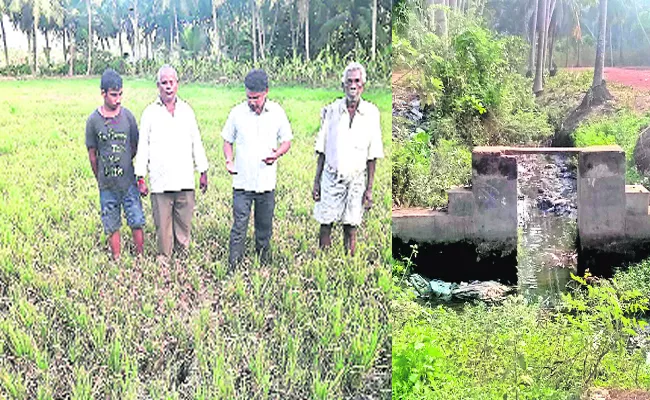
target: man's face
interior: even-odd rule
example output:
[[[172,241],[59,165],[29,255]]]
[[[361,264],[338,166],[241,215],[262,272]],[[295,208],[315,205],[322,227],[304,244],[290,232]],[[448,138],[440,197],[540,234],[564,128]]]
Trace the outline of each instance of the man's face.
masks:
[[[177,79],[172,71],[164,71],[161,75],[160,80],[157,84],[159,91],[160,97],[165,104],[172,102],[175,100],[178,88],[178,84]]]
[[[251,110],[259,115],[262,111],[268,92],[268,88],[263,92],[254,92],[246,89],[247,101],[249,106]]]
[[[347,72],[345,81],[343,84],[346,97],[347,101],[355,103],[358,102],[362,93],[364,89],[360,70],[352,70]]]
[[[111,89],[105,90],[107,91],[102,90],[102,95],[104,99],[104,107],[112,111],[116,110],[121,104],[123,92],[122,88],[118,89]]]

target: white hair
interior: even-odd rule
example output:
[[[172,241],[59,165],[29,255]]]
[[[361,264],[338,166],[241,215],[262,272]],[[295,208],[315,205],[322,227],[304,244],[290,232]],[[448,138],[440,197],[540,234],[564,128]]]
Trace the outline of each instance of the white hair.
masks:
[[[345,85],[348,72],[356,70],[359,70],[361,73],[361,80],[364,85],[367,81],[366,71],[364,67],[360,63],[356,62],[351,62],[351,63],[347,65],[347,66],[343,72],[342,77],[342,83]]]
[[[157,75],[157,83],[160,83],[161,79],[162,76],[165,71],[170,71],[174,74],[173,75],[177,82],[178,81],[178,77],[177,72],[174,67],[168,64],[165,64],[158,70]]]

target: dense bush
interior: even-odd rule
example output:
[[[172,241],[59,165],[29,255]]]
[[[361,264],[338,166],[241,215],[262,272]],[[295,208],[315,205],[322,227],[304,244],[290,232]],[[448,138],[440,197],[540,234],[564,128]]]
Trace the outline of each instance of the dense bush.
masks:
[[[436,145],[432,144],[430,135],[424,131],[420,131],[402,145],[395,146],[392,161],[392,182],[393,198],[400,206],[409,206],[413,205],[431,207],[444,206],[447,201],[446,190],[453,186],[460,186],[468,184],[471,173],[471,152],[467,147],[454,140],[440,139]]]
[[[650,123],[650,115],[640,116],[628,110],[624,109],[613,115],[600,118],[593,119],[579,126],[573,134],[576,146],[581,147],[597,145],[604,145],[617,144],[625,151],[626,157],[626,182],[629,184],[637,183],[644,184],[648,184],[648,178],[640,175],[637,170],[633,157],[634,148],[641,129]]]
[[[445,38],[438,37],[428,29],[425,18],[418,17],[418,9],[401,7],[399,16],[400,20],[393,33],[393,63],[396,70],[408,73],[405,83],[416,91],[425,107],[425,122],[419,125],[395,121],[396,129],[405,133],[394,135],[393,172],[393,200],[396,205],[429,206],[443,206],[446,202],[445,192],[450,186],[467,184],[471,173],[471,147],[478,145],[533,145],[551,136],[553,132],[546,116],[540,109],[531,90],[532,81],[520,74],[526,54],[526,45],[520,38],[496,35],[470,18],[460,15],[450,18],[449,36]]]

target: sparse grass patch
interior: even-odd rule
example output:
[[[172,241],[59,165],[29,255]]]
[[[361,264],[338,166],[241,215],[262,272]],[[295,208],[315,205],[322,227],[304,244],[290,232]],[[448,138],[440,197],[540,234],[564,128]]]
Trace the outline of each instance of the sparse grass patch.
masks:
[[[110,261],[100,219],[97,186],[89,166],[84,140],[85,120],[101,100],[97,80],[0,81],[0,153],[0,350],[0,397],[21,399],[44,398],[184,399],[191,398],[266,399],[351,398],[364,393],[390,398],[390,330],[387,313],[390,245],[391,201],[389,181],[391,98],[388,91],[367,89],[365,98],[375,103],[382,113],[382,130],[387,160],[379,161],[374,194],[375,204],[359,230],[358,254],[354,257],[344,256],[340,226],[335,229],[333,248],[325,254],[317,250],[318,225],[312,218],[311,188],[315,166],[313,144],[322,106],[341,95],[340,91],[294,87],[271,87],[269,98],[283,104],[295,135],[291,152],[280,160],[276,193],[272,265],[263,267],[254,256],[250,227],[245,265],[231,275],[226,274],[228,238],[232,220],[232,181],[223,167],[221,129],[232,106],[244,100],[243,87],[216,87],[198,84],[182,85],[178,94],[194,107],[211,168],[208,194],[197,194],[190,255],[166,268],[155,263],[155,237],[149,198],[142,201],[147,219],[145,259],[136,261],[129,253],[132,243],[128,227],[122,226],[123,258],[119,263]],[[142,111],[158,94],[152,81],[126,80],[124,104],[138,119]]]

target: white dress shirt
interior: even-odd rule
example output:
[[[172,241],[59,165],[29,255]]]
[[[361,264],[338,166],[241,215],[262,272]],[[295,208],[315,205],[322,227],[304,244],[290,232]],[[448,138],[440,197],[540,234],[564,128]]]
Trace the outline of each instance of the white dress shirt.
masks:
[[[323,108],[321,116],[321,127],[316,139],[315,151],[325,154],[326,167],[344,177],[353,177],[365,171],[367,161],[384,157],[382,142],[379,111],[375,105],[361,99],[356,110],[354,117],[350,126],[350,116],[344,98],[335,101],[331,104]]]
[[[262,192],[274,190],[276,185],[277,161],[268,166],[263,160],[271,155],[274,149],[278,149],[280,143],[289,141],[293,138],[290,125],[285,112],[280,105],[267,99],[260,115],[251,110],[246,101],[232,108],[221,134],[224,140],[235,145],[235,170],[237,174],[233,175],[233,188],[257,192]]]
[[[135,164],[135,176],[145,176],[148,170],[150,177],[150,192],[157,193],[195,189],[194,166],[199,173],[207,171],[208,163],[193,110],[187,103],[177,98],[174,115],[170,113],[159,97],[155,102],[146,107],[142,114],[139,141]]]

